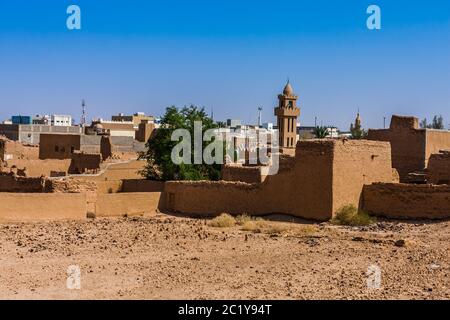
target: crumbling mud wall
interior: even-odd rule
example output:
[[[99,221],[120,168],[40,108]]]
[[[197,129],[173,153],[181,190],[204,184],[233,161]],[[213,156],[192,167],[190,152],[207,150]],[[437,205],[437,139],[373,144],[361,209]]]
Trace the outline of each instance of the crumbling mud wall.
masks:
[[[360,194],[364,183],[381,182],[392,182],[392,171],[389,144],[383,142],[324,140],[305,140],[298,142],[296,150],[295,161],[289,169],[285,168],[276,175],[268,176],[262,184],[250,184],[238,182],[166,182],[164,195],[167,210],[177,211],[191,214],[212,215],[224,212],[235,214],[246,213],[256,215],[275,213],[286,214],[316,220],[329,220],[337,208],[342,204],[353,204],[358,206],[360,201]],[[344,171],[351,167],[353,172],[346,176]],[[345,169],[336,168],[345,162]]]
[[[0,161],[17,160],[33,160],[38,159],[39,151],[38,146],[21,144],[21,142],[9,140],[9,139],[0,136]]]
[[[227,165],[223,165],[221,170],[222,176],[222,180],[227,181],[237,181],[249,183],[261,183],[262,181],[261,168],[256,166],[255,167],[249,166]]]
[[[102,158],[101,154],[92,154],[76,151],[71,155],[71,163],[68,171],[71,174],[97,173],[99,171],[101,162],[102,162]]]
[[[419,219],[441,219],[450,217],[450,185],[425,185],[403,184],[390,184],[378,183],[364,186],[363,195],[363,209],[371,214],[392,218]]]
[[[369,130],[368,135],[368,140],[385,141],[390,142],[392,155],[392,165],[399,173],[401,181],[405,181],[409,173],[425,169],[425,151],[426,143],[425,130],[419,129],[418,119],[413,117],[403,117],[393,115],[391,121],[390,129]]]
[[[67,159],[63,160],[48,159],[44,160],[37,160],[13,159],[5,162],[6,168],[4,171],[14,166],[20,169],[24,169],[27,177],[37,177],[44,176],[51,177],[57,175],[65,175],[68,171],[70,164],[70,160]]]
[[[409,173],[423,170],[427,167],[428,161],[431,155],[438,152],[442,149],[450,149],[450,131],[446,130],[419,129],[418,119],[414,117],[395,116],[392,116],[390,128],[377,130],[369,129],[368,136],[368,140],[387,141],[391,143],[392,155],[392,166],[398,170],[402,182],[406,181]]]
[[[96,192],[97,190],[97,186],[95,182],[81,179],[73,178],[67,178],[65,179],[56,179],[48,180],[46,184],[46,192],[61,193],[75,193]]]
[[[438,130],[426,129],[426,145],[425,156],[426,160],[425,165],[427,168],[430,157],[434,154],[438,154],[442,150],[446,150],[450,151],[450,130]]]
[[[112,155],[112,145],[110,136],[103,136],[101,137],[100,146],[100,152],[102,156],[102,159],[105,160],[109,159]]]
[[[0,192],[7,192],[12,193],[16,192],[25,193],[40,193],[45,192],[46,188],[46,179],[39,177],[40,178],[35,178],[19,177],[12,174],[8,174],[0,173]]]
[[[95,213],[97,217],[116,216],[122,216],[143,215],[152,214],[156,212],[158,208],[163,207],[162,200],[160,192],[147,192],[143,193],[127,193],[105,194],[98,194],[95,207]]]
[[[8,193],[0,193],[0,223],[19,222],[29,222],[72,219],[77,220],[86,219],[86,195],[82,193],[74,194],[56,194],[48,193],[44,194]]]
[[[431,155],[428,163],[427,174],[427,182],[433,184],[446,184],[450,185],[450,151],[440,153]]]

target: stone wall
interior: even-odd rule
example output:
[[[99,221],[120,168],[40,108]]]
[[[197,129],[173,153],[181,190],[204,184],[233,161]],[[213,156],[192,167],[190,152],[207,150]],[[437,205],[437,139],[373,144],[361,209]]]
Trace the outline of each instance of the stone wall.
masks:
[[[166,182],[165,191],[166,209],[192,214],[211,215],[227,212],[234,214],[246,213],[256,215],[275,213],[285,214],[317,220],[329,220],[338,207],[344,204],[353,204],[358,206],[360,202],[360,194],[364,183],[381,182],[392,182],[392,171],[389,144],[384,142],[361,141],[321,140],[307,140],[297,142],[296,155],[291,168],[285,168],[276,175],[267,176],[264,182],[258,185],[238,182]],[[344,164],[345,168],[338,168]]]
[[[427,182],[433,184],[450,184],[450,151],[448,152],[444,152],[436,154],[432,154],[428,162],[427,173]]]
[[[441,219],[450,217],[450,185],[424,185],[402,184],[388,184],[378,183],[364,186],[363,195],[363,209],[369,213],[375,215],[384,216],[389,218],[424,219]]]

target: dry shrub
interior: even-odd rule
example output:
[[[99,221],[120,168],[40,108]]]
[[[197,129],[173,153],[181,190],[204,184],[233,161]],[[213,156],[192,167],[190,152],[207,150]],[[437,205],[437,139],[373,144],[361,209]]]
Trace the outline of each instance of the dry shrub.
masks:
[[[331,223],[339,225],[358,226],[364,225],[368,225],[376,222],[376,218],[369,216],[366,212],[357,209],[354,205],[346,205],[339,209],[331,221]]]
[[[255,219],[245,213],[236,217],[236,223],[241,226],[250,221],[254,220]]]
[[[209,221],[208,224],[209,226],[219,228],[224,228],[231,227],[235,226],[236,222],[236,219],[232,216],[226,213],[222,213],[222,214]]]
[[[245,223],[244,222],[241,229],[244,231],[250,231],[256,233],[279,234],[283,233],[289,229],[286,225],[275,222],[272,222],[266,221],[260,218],[248,220]]]

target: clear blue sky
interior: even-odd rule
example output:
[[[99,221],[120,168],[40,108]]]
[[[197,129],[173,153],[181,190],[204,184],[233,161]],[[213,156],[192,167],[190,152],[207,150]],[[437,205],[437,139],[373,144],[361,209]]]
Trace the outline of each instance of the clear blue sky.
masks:
[[[281,91],[288,76],[300,100],[302,125],[312,125],[316,115],[320,122],[347,129],[359,106],[365,127],[382,127],[384,117],[396,113],[430,117],[441,113],[450,124],[450,0],[412,0],[316,0],[312,1],[290,0],[276,1],[254,0],[168,0],[161,1],[89,0],[58,1],[42,0],[0,0],[0,119],[8,118],[13,114],[70,113],[79,121],[81,112],[80,99],[86,98],[89,118],[101,116],[105,119],[118,112],[130,113],[140,111],[160,116],[168,105],[194,104],[214,109],[215,119],[239,118],[248,123],[256,123],[258,106],[263,106],[263,121],[272,121],[277,94]],[[372,32],[366,28],[366,10],[369,4],[378,4],[382,11],[382,30]],[[79,5],[82,12],[82,30],[69,31],[66,27],[66,8],[71,4]]]

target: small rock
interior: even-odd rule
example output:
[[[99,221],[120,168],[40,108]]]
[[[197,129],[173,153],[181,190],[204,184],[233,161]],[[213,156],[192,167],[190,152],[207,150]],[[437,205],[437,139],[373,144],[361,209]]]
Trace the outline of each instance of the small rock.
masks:
[[[402,239],[398,240],[397,239],[394,243],[394,245],[398,247],[402,247],[406,246],[406,241]]]
[[[92,212],[87,212],[87,215],[86,215],[88,219],[95,219],[96,218],[96,214]]]

